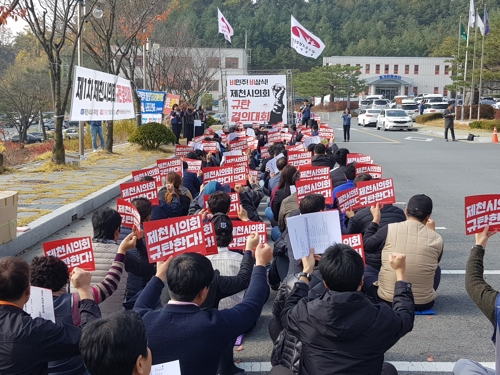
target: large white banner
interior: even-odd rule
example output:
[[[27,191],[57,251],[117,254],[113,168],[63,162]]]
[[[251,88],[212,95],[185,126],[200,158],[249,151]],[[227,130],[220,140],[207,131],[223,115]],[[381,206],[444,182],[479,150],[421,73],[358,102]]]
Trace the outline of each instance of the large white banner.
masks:
[[[117,76],[77,66],[75,68],[72,92],[71,113],[70,117],[72,121],[89,121],[118,120],[135,118],[135,114],[131,87],[129,81]]]
[[[286,75],[253,75],[251,76],[228,76],[227,81],[227,90],[229,117],[229,123],[234,124],[239,122],[249,124],[253,123],[268,124],[287,123],[287,110],[286,79]]]

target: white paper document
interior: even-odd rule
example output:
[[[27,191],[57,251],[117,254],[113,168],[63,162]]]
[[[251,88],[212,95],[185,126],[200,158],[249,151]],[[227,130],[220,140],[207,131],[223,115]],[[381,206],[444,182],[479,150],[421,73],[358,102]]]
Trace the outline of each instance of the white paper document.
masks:
[[[318,136],[314,136],[307,138],[304,143],[305,147],[307,147],[311,144],[317,144],[321,143],[321,138]]]
[[[53,301],[52,292],[51,290],[33,286],[31,286],[30,291],[30,298],[24,306],[24,310],[33,318],[42,318],[48,320],[50,320],[55,323],[55,317]]]
[[[287,218],[287,226],[294,258],[297,260],[309,255],[311,247],[315,249],[315,254],[322,254],[329,247],[337,243],[342,243],[342,235],[338,210],[326,211],[296,216]]]
[[[277,174],[279,171],[276,165],[277,160],[284,157],[284,156],[281,152],[279,155],[274,158],[269,160],[266,165],[266,168],[268,168],[271,174],[272,173]]]
[[[178,359],[175,361],[169,362],[152,366],[150,375],[181,375],[180,367],[180,363]]]
[[[246,135],[248,136],[255,137],[255,132],[253,128],[247,128],[246,131]]]

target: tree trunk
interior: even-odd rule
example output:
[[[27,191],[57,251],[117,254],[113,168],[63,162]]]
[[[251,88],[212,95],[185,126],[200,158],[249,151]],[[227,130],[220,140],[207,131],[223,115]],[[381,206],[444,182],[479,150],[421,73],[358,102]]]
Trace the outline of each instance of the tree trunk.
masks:
[[[113,121],[107,121],[106,127],[107,131],[106,140],[106,151],[110,153],[113,153]]]
[[[43,115],[41,111],[39,113],[39,120],[40,128],[42,132],[43,136],[43,141],[46,142],[47,140],[46,130],[45,127],[43,119]]]
[[[141,112],[140,99],[137,93],[137,90],[135,89],[132,90],[133,95],[133,99],[136,116],[135,118],[136,122],[136,126],[139,127],[142,125],[142,116]]]
[[[51,76],[51,82],[53,90],[55,123],[54,132],[54,143],[52,153],[52,161],[56,164],[61,165],[65,163],[65,152],[63,140],[63,133],[62,133],[64,117],[65,108],[63,108],[61,93],[61,81],[62,77],[61,72],[60,65],[56,65],[56,69],[52,72],[54,76]]]
[[[4,171],[4,157],[2,153],[0,153],[0,173],[1,175]]]

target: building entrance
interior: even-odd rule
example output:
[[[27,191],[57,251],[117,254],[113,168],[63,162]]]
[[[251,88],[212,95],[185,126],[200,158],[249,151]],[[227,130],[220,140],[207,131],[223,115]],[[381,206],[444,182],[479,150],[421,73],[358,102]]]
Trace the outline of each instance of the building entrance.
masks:
[[[394,96],[400,95],[400,86],[376,86],[375,89],[375,94],[380,95],[384,95],[384,98],[391,100],[395,97]]]

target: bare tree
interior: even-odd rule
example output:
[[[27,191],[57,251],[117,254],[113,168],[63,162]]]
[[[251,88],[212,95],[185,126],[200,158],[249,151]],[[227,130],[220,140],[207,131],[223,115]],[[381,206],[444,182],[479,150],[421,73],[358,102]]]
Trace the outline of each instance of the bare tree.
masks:
[[[42,1],[32,0],[20,0],[20,6],[25,12],[24,18],[30,27],[32,32],[39,41],[44,52],[47,57],[55,121],[54,142],[52,160],[57,164],[63,164],[65,160],[65,152],[63,142],[62,126],[71,91],[75,61],[77,54],[77,38],[85,20],[92,11],[95,4],[93,0],[87,3],[87,12],[80,20],[80,28],[76,27],[76,14],[79,4],[79,0],[46,0]]]
[[[127,59],[130,59],[131,55],[135,56],[139,42],[146,39],[153,29],[156,22],[164,20],[168,17],[170,1],[140,0],[127,1],[119,0],[107,0],[97,5],[103,13],[102,18],[89,17],[90,30],[84,32],[84,48],[86,53],[90,55],[97,66],[104,72],[117,75],[123,70]],[[113,149],[113,121],[107,121],[107,127],[106,150],[111,153]]]

